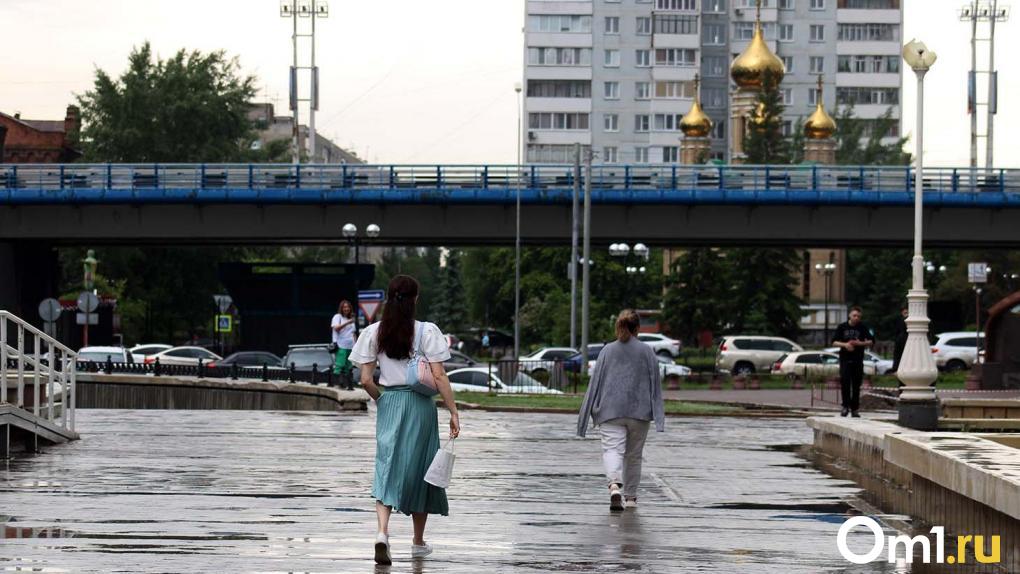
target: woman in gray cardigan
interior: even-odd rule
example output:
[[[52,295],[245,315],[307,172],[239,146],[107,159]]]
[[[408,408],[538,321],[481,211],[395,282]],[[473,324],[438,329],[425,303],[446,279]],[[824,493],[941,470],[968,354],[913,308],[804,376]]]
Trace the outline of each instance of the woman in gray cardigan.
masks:
[[[629,309],[621,312],[616,322],[617,341],[605,346],[599,354],[579,416],[577,434],[584,438],[590,418],[600,429],[605,471],[609,482],[610,508],[612,512],[637,507],[637,490],[641,476],[642,452],[651,421],[655,420],[657,432],[664,432],[664,408],[661,387],[661,373],[653,349],[635,338],[641,321],[635,311]]]

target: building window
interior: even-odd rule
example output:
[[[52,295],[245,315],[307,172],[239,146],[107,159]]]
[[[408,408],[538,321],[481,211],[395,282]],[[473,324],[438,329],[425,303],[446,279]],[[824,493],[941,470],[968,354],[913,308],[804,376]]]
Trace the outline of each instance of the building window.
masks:
[[[591,48],[549,47],[537,47],[535,48],[529,48],[529,65],[572,66],[591,66]]]
[[[900,37],[900,28],[898,24],[856,23],[839,24],[838,29],[838,41],[899,41]]]
[[[782,98],[781,98],[783,106],[789,106],[793,104],[793,92],[792,88],[783,88],[781,92]]]
[[[546,144],[528,144],[526,154],[528,163],[572,163],[574,155],[574,145],[570,144],[558,144],[554,145]],[[582,153],[586,153],[590,146],[581,145]]]
[[[635,100],[646,100],[651,99],[651,82],[635,82]]]
[[[722,56],[705,56],[703,59],[703,75],[707,77],[721,77],[725,76],[728,65],[726,58]]]
[[[664,146],[662,149],[662,163],[679,163],[679,148],[676,146]]]
[[[619,99],[619,83],[615,81],[608,81],[604,83],[604,98],[607,100],[615,100]]]
[[[619,34],[619,17],[606,17],[605,20],[604,33],[612,35]]]
[[[792,120],[785,120],[782,124],[782,135],[785,137],[789,137],[793,134],[792,125]]]
[[[810,27],[810,42],[822,42],[825,40],[824,31],[825,30],[824,25],[818,24],[812,24]]]
[[[650,131],[650,126],[651,120],[649,114],[639,114],[635,116],[635,127],[634,131],[637,133],[644,133]]]
[[[636,61],[636,67],[650,67],[650,50],[644,49],[639,49],[635,51]]]
[[[680,127],[680,123],[682,118],[682,114],[654,114],[653,131],[661,132],[678,131]]]
[[[824,56],[810,56],[810,73],[815,74],[824,74]]]
[[[726,27],[722,24],[709,24],[707,23],[703,25],[702,36],[702,41],[704,45],[724,45],[726,40],[725,34],[726,32]]]
[[[527,97],[536,98],[591,98],[591,83],[586,80],[528,80],[527,87]]]
[[[534,130],[589,130],[589,113],[565,113],[557,112],[553,113],[537,112],[529,113],[529,129]]]
[[[836,102],[840,105],[876,104],[885,105],[894,105],[899,104],[899,88],[845,87],[837,87],[836,92]]]
[[[706,88],[702,87],[702,96],[705,106],[717,108],[726,106],[726,90],[723,88]]]
[[[620,67],[620,61],[619,50],[613,49],[608,49],[604,51],[604,67]]]
[[[838,0],[838,8],[843,9],[900,9],[900,0]]]
[[[816,105],[819,99],[820,91],[818,88],[812,88],[808,90],[809,98],[809,105]]]
[[[734,22],[733,41],[752,40],[754,31],[754,22]],[[762,26],[764,36],[767,40],[771,40],[775,39],[776,29],[776,24],[772,22],[764,22]],[[752,2],[751,9],[755,8]]]
[[[791,10],[795,9],[795,0],[778,0],[778,9],[783,10]]]
[[[668,14],[654,16],[654,31],[656,34],[679,35],[689,35],[698,33],[698,16],[694,15],[679,15]]]
[[[781,59],[784,65],[786,73],[794,73],[794,56],[781,56]]]
[[[605,146],[603,150],[602,158],[604,163],[618,163],[618,148],[614,146]]]
[[[619,119],[618,114],[604,114],[604,132],[619,132]]]
[[[711,133],[711,138],[714,139],[721,140],[726,138],[726,128],[724,119],[718,121],[714,121]]]
[[[837,71],[844,73],[900,73],[900,56],[853,55],[840,55],[838,58]]]
[[[727,8],[726,5],[726,0],[703,0],[704,11],[711,13],[725,13]]]
[[[528,30],[534,32],[560,32],[591,33],[591,16],[581,15],[528,15]]]
[[[656,0],[656,10],[663,11],[697,11],[697,0]]]
[[[779,41],[784,42],[792,42],[794,39],[794,26],[791,24],[783,24],[779,26]]]
[[[649,153],[648,147],[638,146],[640,147],[635,147],[635,163],[648,163]]]
[[[825,10],[825,0],[810,0],[810,10]]]
[[[694,87],[693,82],[683,81],[657,81],[655,84],[655,99],[691,99],[694,95]]]
[[[658,66],[692,66],[696,65],[697,50],[693,49],[675,48],[661,48],[655,50],[655,64]]]
[[[652,28],[652,19],[649,17],[636,17],[636,35],[647,35],[651,34]]]

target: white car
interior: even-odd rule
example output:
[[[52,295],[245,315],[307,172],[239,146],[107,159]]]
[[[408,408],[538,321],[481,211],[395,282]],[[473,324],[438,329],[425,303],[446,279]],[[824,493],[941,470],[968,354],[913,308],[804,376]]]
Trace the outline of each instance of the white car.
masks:
[[[892,372],[894,361],[891,359],[886,359],[871,351],[865,349],[865,364],[870,363],[874,366],[876,374],[884,375],[893,373]],[[838,354],[840,348],[834,347],[830,348],[824,349],[825,352]]]
[[[665,381],[672,377],[686,377],[692,375],[692,369],[684,365],[677,364],[671,359],[661,355],[656,356],[659,366],[662,380]],[[593,374],[596,360],[589,360],[587,373],[590,377]]]
[[[940,369],[952,372],[960,371],[971,368],[977,359],[978,353],[978,345],[980,340],[980,348],[984,349],[985,333],[969,332],[947,332],[936,335],[937,341],[931,348],[936,365]]]
[[[577,350],[567,347],[545,347],[531,354],[520,358],[520,366],[521,370],[527,373],[533,373],[550,372],[557,362],[564,362],[578,354]]]
[[[524,372],[518,372],[512,385],[505,383],[499,376],[497,371],[484,367],[471,367],[454,370],[447,374],[452,388],[456,392],[487,392],[494,391],[501,394],[563,394],[562,391],[548,388]]]
[[[114,363],[129,363],[133,362],[132,355],[128,351],[121,347],[107,346],[90,346],[81,348],[78,352],[78,361],[83,362],[106,363],[108,359]]]
[[[791,378],[826,378],[839,376],[839,359],[838,354],[824,351],[804,351],[800,352],[793,352],[785,355],[775,362],[771,370],[772,375],[785,375]],[[868,376],[876,375],[876,366],[868,361],[864,361],[864,374]]]
[[[679,356],[681,351],[681,344],[679,340],[673,339],[657,333],[640,333],[636,336],[639,340],[652,347],[657,355],[671,358],[675,358]]]
[[[181,346],[168,349],[147,357],[143,360],[147,364],[155,363],[158,358],[161,365],[198,365],[201,359],[202,364],[206,364],[212,361],[221,361],[222,357],[202,347],[186,346]]]
[[[172,348],[172,345],[162,344],[141,344],[133,347],[129,350],[133,358],[134,362],[140,363],[144,362],[145,358],[147,357]]]

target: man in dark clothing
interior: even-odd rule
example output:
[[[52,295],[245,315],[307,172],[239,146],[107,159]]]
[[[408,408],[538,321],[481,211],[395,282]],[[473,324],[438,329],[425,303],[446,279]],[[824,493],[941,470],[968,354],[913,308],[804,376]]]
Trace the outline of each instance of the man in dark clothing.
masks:
[[[908,308],[904,306],[901,310],[901,318],[897,323],[897,329],[894,350],[894,359],[892,372],[897,372],[905,347],[908,336],[906,321],[908,314]]]
[[[839,349],[840,373],[842,396],[842,408],[841,417],[852,413],[855,418],[859,418],[860,391],[863,381],[864,356],[865,349],[871,347],[874,343],[874,336],[872,331],[861,322],[862,314],[861,308],[856,306],[851,308],[848,321],[839,325],[836,330],[833,342]]]

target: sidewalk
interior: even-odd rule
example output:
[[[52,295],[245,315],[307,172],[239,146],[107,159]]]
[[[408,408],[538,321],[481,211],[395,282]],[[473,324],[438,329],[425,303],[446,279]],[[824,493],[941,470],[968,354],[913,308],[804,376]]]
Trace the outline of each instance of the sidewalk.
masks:
[[[730,403],[745,405],[802,409],[838,410],[839,390],[826,389],[824,396],[825,401],[821,401],[817,394],[812,406],[811,389],[795,390],[691,390],[663,391],[664,398],[671,400],[696,401]]]

